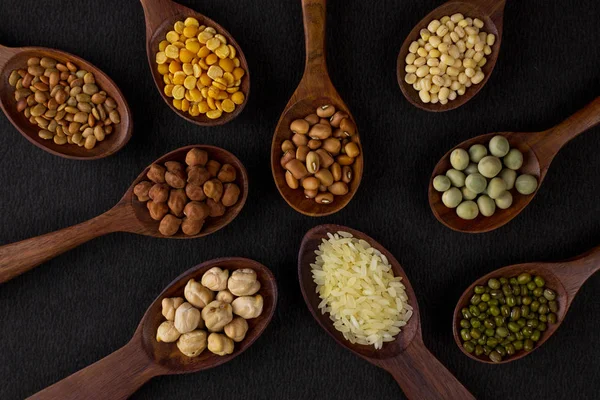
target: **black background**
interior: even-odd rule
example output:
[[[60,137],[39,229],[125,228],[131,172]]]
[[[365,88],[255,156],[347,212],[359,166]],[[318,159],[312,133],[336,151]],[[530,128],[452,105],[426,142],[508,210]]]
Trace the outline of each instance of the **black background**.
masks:
[[[458,142],[486,132],[513,130],[543,130],[559,122],[600,94],[600,10],[597,0],[528,0],[507,2],[501,53],[493,76],[475,99],[455,111],[435,115],[416,109],[403,98],[395,79],[396,54],[411,27],[441,2],[432,0],[330,1],[328,7],[328,62],[332,81],[354,114],[361,134],[366,164],[362,185],[353,201],[337,215],[318,219],[302,216],[286,205],[273,184],[269,161],[271,139],[278,117],[300,79],[304,60],[302,16],[299,0],[187,0],[181,2],[218,21],[232,33],[242,47],[249,62],[252,79],[250,101],[241,115],[225,127],[200,128],[176,116],[164,103],[153,85],[146,60],[144,19],[141,4],[134,0],[72,1],[1,0],[0,7],[0,43],[10,46],[34,45],[58,48],[81,56],[104,70],[124,91],[134,116],[134,137],[122,151],[106,159],[89,162],[65,160],[38,149],[22,138],[4,116],[0,116],[0,207],[0,244],[7,244],[79,223],[107,210],[117,202],[141,169],[164,153],[188,144],[213,144],[231,151],[245,163],[250,176],[250,194],[245,208],[232,224],[207,238],[185,241],[165,240],[120,233],[93,240],[0,287],[0,399],[10,399],[28,396],[109,354],[127,342],[148,305],[175,276],[200,262],[222,256],[246,256],[270,266],[279,284],[280,298],[276,315],[263,336],[246,353],[227,364],[198,374],[154,378],[132,398],[279,399],[396,399],[405,396],[389,375],[338,346],[313,320],[303,302],[297,280],[297,252],[304,232],[320,223],[341,223],[366,232],[388,248],[401,262],[418,296],[425,344],[479,399],[539,398],[554,399],[597,399],[599,388],[600,327],[599,276],[592,277],[577,296],[564,324],[543,348],[520,361],[501,366],[485,365],[466,358],[455,345],[451,332],[451,314],[459,295],[475,278],[502,266],[528,261],[564,259],[581,253],[600,243],[600,128],[596,127],[568,144],[557,156],[535,200],[513,222],[491,233],[475,235],[456,233],[439,224],[429,209],[426,192],[429,176],[437,160]]]

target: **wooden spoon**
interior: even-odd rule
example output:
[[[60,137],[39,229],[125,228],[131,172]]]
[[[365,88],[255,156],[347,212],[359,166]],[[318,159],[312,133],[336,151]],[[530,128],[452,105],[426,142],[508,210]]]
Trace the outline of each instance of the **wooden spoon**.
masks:
[[[500,50],[503,28],[503,17],[506,0],[452,0],[443,4],[428,14],[414,27],[405,40],[400,50],[397,61],[397,78],[401,91],[409,102],[415,106],[426,111],[439,112],[452,110],[464,104],[476,95],[487,82],[496,64]],[[478,18],[485,23],[483,31],[496,35],[496,40],[492,48],[492,53],[486,57],[487,61],[482,70],[485,75],[483,81],[466,89],[465,94],[444,105],[440,104],[423,103],[420,99],[418,91],[405,81],[405,59],[408,54],[410,44],[420,38],[419,31],[426,28],[431,20],[440,19],[444,16],[451,16],[456,13],[462,13],[465,17]]]
[[[348,187],[348,194],[341,196],[336,196],[332,204],[320,204],[311,199],[306,198],[302,189],[291,189],[285,182],[285,171],[280,163],[283,153],[281,149],[282,143],[293,135],[289,127],[292,121],[314,113],[319,106],[331,104],[338,110],[344,111],[354,120],[348,108],[334,87],[328,75],[325,57],[326,7],[326,0],[302,0],[303,17],[305,34],[306,58],[304,75],[296,90],[291,97],[279,120],[273,136],[271,154],[271,168],[276,185],[280,193],[287,203],[298,212],[310,216],[323,216],[332,214],[344,208],[356,193],[362,178],[364,161],[358,132],[350,138],[359,145],[361,152],[352,166],[353,172],[353,178]]]
[[[298,268],[299,279],[302,293],[309,310],[317,321],[338,343],[371,363],[388,371],[399,384],[408,398],[415,399],[474,399],[473,395],[430,353],[423,343],[418,303],[412,287],[404,271],[394,256],[376,241],[362,232],[341,225],[319,225],[308,231],[303,239],[299,253]],[[408,298],[408,302],[413,308],[413,315],[393,342],[384,343],[382,349],[377,350],[372,346],[353,344],[346,340],[340,332],[335,329],[329,315],[321,313],[318,306],[321,301],[312,277],[310,264],[314,263],[316,256],[314,252],[322,242],[322,239],[327,239],[327,233],[335,233],[339,231],[349,232],[358,239],[363,239],[386,256],[392,266],[395,276],[401,276]]]
[[[533,276],[540,276],[545,280],[547,288],[554,290],[558,294],[556,299],[558,303],[557,322],[553,324],[548,323],[546,331],[542,333],[540,339],[535,345],[533,350],[537,349],[550,338],[559,327],[563,321],[569,308],[581,286],[596,272],[600,269],[600,245],[579,256],[563,261],[551,263],[545,263],[539,262],[507,266],[494,271],[478,279],[466,289],[460,298],[454,311],[453,326],[453,335],[458,346],[466,355],[475,360],[487,363],[496,364],[483,354],[479,356],[466,352],[462,345],[460,333],[460,322],[462,318],[461,309],[470,305],[470,299],[474,292],[474,287],[478,285],[486,285],[489,279],[503,277],[508,278],[520,275],[522,273],[528,273]],[[505,363],[520,359],[531,353],[523,350],[517,352],[513,355],[504,357],[500,363]]]
[[[33,395],[29,399],[126,399],[151,378],[156,376],[196,372],[204,370],[226,363],[242,353],[258,339],[271,320],[274,313],[278,294],[275,278],[267,267],[255,261],[244,258],[221,258],[205,262],[185,272],[174,280],[154,301],[144,315],[130,342],[120,349],[91,365]],[[212,267],[218,267],[232,271],[243,268],[249,268],[255,271],[261,284],[260,294],[264,302],[262,314],[257,318],[247,320],[249,327],[246,337],[240,342],[235,344],[234,353],[224,356],[218,356],[206,349],[199,356],[191,358],[182,354],[174,343],[156,342],[157,327],[165,320],[162,314],[162,299],[172,297],[183,297],[184,288],[190,278],[199,281],[204,273]]]
[[[483,135],[464,141],[446,153],[435,167],[429,183],[429,203],[434,215],[442,224],[456,231],[472,233],[488,232],[504,225],[517,216],[532,200],[539,189],[555,156],[564,145],[577,136],[600,123],[600,97],[595,100],[566,120],[554,127],[541,132],[509,132],[491,133]],[[487,146],[492,137],[499,134],[504,136],[508,139],[511,148],[516,148],[522,152],[524,157],[523,166],[519,169],[518,174],[530,174],[536,177],[538,181],[538,186],[535,192],[530,195],[522,195],[512,189],[513,203],[506,211],[496,208],[496,212],[490,217],[479,216],[472,220],[464,220],[458,217],[455,210],[447,208],[441,201],[442,194],[434,189],[432,183],[435,176],[445,173],[448,169],[452,168],[449,160],[451,152],[455,149],[460,148],[467,150],[474,144],[481,144]]]
[[[113,232],[128,232],[160,238],[191,239],[206,236],[213,233],[227,225],[237,216],[245,204],[248,192],[248,179],[246,170],[242,163],[231,153],[221,148],[203,145],[193,145],[177,149],[157,159],[154,163],[163,164],[168,161],[184,161],[186,153],[193,148],[198,148],[207,151],[210,159],[214,159],[222,164],[228,163],[234,166],[237,171],[236,182],[241,192],[237,203],[233,206],[228,208],[223,216],[215,218],[208,218],[199,234],[191,236],[185,235],[180,231],[172,236],[164,236],[158,230],[159,222],[151,219],[145,203],[139,202],[133,192],[134,185],[146,179],[150,165],[136,178],[120,201],[110,210],[88,221],[61,230],[0,247],[0,283],[5,282],[31,269],[36,266],[94,238]]]
[[[224,124],[236,118],[242,111],[248,100],[250,89],[250,76],[248,64],[241,48],[230,33],[226,31],[223,27],[211,19],[191,9],[169,0],[140,0],[144,11],[146,26],[146,43],[147,57],[151,72],[158,91],[163,99],[174,112],[187,121],[203,126],[216,126]],[[214,120],[207,117],[203,114],[193,117],[189,113],[178,110],[172,105],[173,98],[166,96],[164,92],[165,84],[162,75],[158,72],[155,58],[159,48],[159,43],[166,38],[166,33],[173,29],[174,22],[183,21],[188,17],[195,17],[201,25],[213,27],[217,32],[227,38],[227,42],[237,50],[236,56],[240,61],[240,65],[246,72],[242,80],[240,89],[245,96],[244,102],[240,105],[236,105],[235,110],[231,113],[224,112],[222,116]]]
[[[10,121],[25,138],[38,147],[48,152],[68,159],[91,160],[106,157],[120,150],[130,140],[132,128],[132,119],[129,107],[122,93],[114,82],[103,72],[92,64],[74,55],[58,50],[40,47],[9,48],[0,45],[0,106]],[[103,142],[98,142],[94,148],[90,150],[71,144],[57,145],[51,140],[42,139],[38,135],[40,128],[29,121],[22,112],[17,111],[14,95],[15,89],[10,86],[8,79],[13,70],[27,67],[27,60],[32,57],[50,57],[62,63],[71,61],[80,68],[93,73],[99,87],[117,102],[118,109],[122,121],[116,125],[112,133]]]

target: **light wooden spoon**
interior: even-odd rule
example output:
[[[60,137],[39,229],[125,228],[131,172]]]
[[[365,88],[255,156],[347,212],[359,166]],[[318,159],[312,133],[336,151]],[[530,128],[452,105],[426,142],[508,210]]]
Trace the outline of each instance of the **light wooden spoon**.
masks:
[[[290,125],[292,121],[314,113],[317,108],[324,105],[331,104],[338,110],[345,111],[354,122],[352,115],[333,85],[328,75],[325,57],[326,7],[326,0],[302,0],[302,4],[306,50],[306,60],[304,74],[300,83],[290,99],[280,118],[273,136],[271,152],[271,168],[276,185],[281,195],[292,208],[301,213],[310,216],[323,216],[332,214],[344,208],[354,196],[362,179],[364,160],[362,149],[358,132],[351,137],[352,141],[358,144],[361,152],[352,166],[354,176],[348,186],[348,194],[341,196],[336,196],[332,204],[320,204],[311,199],[306,198],[302,189],[291,189],[285,182],[285,171],[280,162],[283,153],[281,147],[283,141],[291,139],[292,135]]]
[[[471,358],[481,362],[496,364],[505,363],[521,359],[537,349],[553,335],[565,319],[568,310],[580,288],[592,275],[600,269],[600,245],[587,252],[574,258],[559,262],[546,263],[538,262],[508,266],[494,271],[478,279],[466,289],[460,298],[454,311],[453,326],[453,333],[456,343],[463,352]],[[532,351],[527,352],[523,350],[517,352],[513,355],[504,357],[500,363],[494,363],[485,355],[478,356],[469,353],[463,348],[460,333],[460,322],[462,318],[461,309],[470,305],[470,299],[474,292],[474,287],[478,285],[486,285],[489,279],[503,277],[508,278],[520,275],[522,273],[528,273],[532,276],[541,276],[546,282],[546,287],[556,292],[557,296],[556,300],[558,304],[557,320],[556,324],[547,324],[547,330],[543,332],[539,340],[535,345]]]
[[[157,159],[154,163],[163,164],[168,161],[184,161],[186,153],[194,147],[208,151],[209,159],[233,165],[237,171],[236,182],[240,189],[239,201],[233,206],[228,208],[223,216],[215,218],[208,217],[199,234],[192,236],[185,235],[180,231],[173,236],[164,236],[158,230],[159,222],[151,219],[145,203],[139,202],[133,192],[135,185],[146,178],[150,165],[136,178],[120,201],[110,210],[88,221],[61,230],[0,247],[0,283],[5,282],[33,268],[38,265],[94,238],[113,232],[128,232],[161,238],[190,239],[206,236],[217,231],[230,223],[239,213],[245,204],[248,192],[248,177],[244,166],[233,154],[221,148],[203,145],[193,145],[177,149]]]
[[[426,111],[439,112],[452,110],[461,106],[473,98],[483,87],[487,82],[492,73],[497,61],[500,49],[503,29],[503,17],[506,0],[452,0],[443,4],[431,12],[420,21],[407,36],[400,50],[397,60],[397,80],[401,90],[408,101],[415,106]],[[440,19],[444,16],[451,16],[456,13],[462,13],[465,17],[478,18],[485,23],[483,31],[496,35],[496,40],[492,47],[492,53],[486,57],[487,61],[482,70],[485,75],[483,81],[466,89],[465,94],[444,105],[440,104],[423,103],[420,99],[418,91],[405,81],[405,59],[408,54],[410,44],[420,38],[419,32],[426,27],[434,19]]]
[[[188,121],[203,126],[216,126],[224,124],[236,118],[243,110],[248,100],[250,89],[250,71],[245,57],[241,48],[230,33],[217,23],[204,15],[170,0],[140,0],[144,10],[146,26],[146,43],[147,57],[151,73],[159,93],[168,106],[178,115]],[[165,84],[163,78],[158,71],[155,59],[156,54],[159,50],[159,43],[165,39],[167,32],[173,30],[173,26],[176,21],[183,21],[188,17],[195,17],[200,24],[212,27],[219,33],[226,37],[228,43],[235,47],[237,53],[236,57],[240,59],[240,65],[246,72],[242,80],[240,90],[245,94],[245,101],[240,105],[236,105],[235,110],[231,113],[224,112],[221,117],[213,120],[202,114],[195,117],[174,107],[172,102],[173,98],[166,96],[164,92]]]
[[[472,233],[488,232],[504,225],[514,218],[531,202],[541,186],[553,159],[563,146],[575,137],[600,123],[600,98],[597,98],[584,108],[553,128],[539,132],[503,132],[486,134],[464,141],[446,153],[437,164],[430,179],[428,196],[430,206],[435,216],[442,224],[456,231]],[[459,148],[467,150],[474,144],[481,144],[487,147],[489,142],[494,135],[504,135],[508,140],[511,148],[516,148],[522,152],[524,160],[523,165],[517,173],[534,175],[538,181],[538,186],[535,192],[529,195],[522,195],[512,189],[513,203],[508,209],[504,210],[497,208],[495,213],[490,217],[485,217],[481,214],[472,220],[464,220],[458,217],[455,209],[447,208],[441,201],[442,193],[436,191],[433,187],[433,179],[438,175],[443,174],[451,168],[450,155],[453,150]]]
[[[70,159],[91,160],[106,157],[120,150],[130,139],[133,125],[130,109],[122,93],[114,82],[103,72],[92,64],[74,55],[54,49],[39,47],[8,48],[0,45],[0,106],[9,120],[24,137],[38,147],[52,154]],[[49,57],[66,64],[69,60],[80,68],[93,73],[99,87],[116,101],[121,120],[119,124],[115,125],[113,132],[102,142],[98,142],[94,148],[90,150],[71,144],[58,145],[51,140],[42,139],[38,135],[40,128],[29,121],[22,112],[17,111],[14,95],[15,88],[10,86],[8,79],[13,70],[22,69],[27,66],[27,60],[32,57]]]
[[[110,355],[33,395],[29,399],[59,399],[63,400],[94,399],[126,399],[154,376],[190,373],[205,370],[226,363],[241,354],[259,338],[271,320],[276,307],[278,292],[275,278],[267,267],[255,261],[244,258],[221,258],[205,262],[185,272],[174,280],[156,299],[150,306],[144,315],[130,342]],[[177,349],[176,343],[156,342],[157,327],[165,320],[162,314],[162,298],[183,297],[184,288],[190,278],[199,281],[204,273],[212,267],[219,267],[230,271],[243,268],[249,268],[255,271],[261,284],[260,294],[264,300],[263,311],[259,317],[247,320],[249,327],[246,337],[240,342],[235,344],[234,353],[224,356],[218,356],[206,349],[199,356],[191,358],[184,355]]]
[[[304,299],[312,315],[322,327],[337,343],[375,365],[391,373],[409,399],[452,399],[461,400],[474,399],[473,395],[445,368],[425,346],[422,339],[419,309],[415,293],[404,271],[394,256],[376,241],[362,232],[341,225],[319,225],[308,231],[302,241],[298,257],[298,272],[301,289]],[[322,242],[322,239],[328,239],[327,234],[339,231],[349,232],[356,238],[364,240],[385,255],[392,267],[395,276],[401,276],[408,298],[408,302],[413,308],[413,315],[393,342],[384,343],[382,349],[377,350],[372,346],[353,344],[346,340],[340,332],[335,329],[329,315],[321,312],[318,307],[321,301],[313,279],[310,264],[315,262],[316,256],[314,252]]]

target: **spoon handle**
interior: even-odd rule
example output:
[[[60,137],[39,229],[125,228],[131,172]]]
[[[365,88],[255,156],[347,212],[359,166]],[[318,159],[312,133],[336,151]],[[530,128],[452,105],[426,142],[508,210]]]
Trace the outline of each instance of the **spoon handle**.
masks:
[[[595,273],[600,269],[600,245],[583,254],[573,258],[552,265],[551,270],[561,281],[569,296],[569,304],[584,283]]]
[[[308,79],[310,84],[320,86],[329,82],[326,63],[326,52],[325,48],[326,44],[326,0],[302,0],[303,19],[304,25],[306,54],[305,67],[303,80]]]
[[[582,133],[599,124],[600,124],[600,96],[586,106],[556,126],[540,133],[534,136],[531,145],[540,158],[545,158],[550,159],[568,142]]]
[[[88,399],[126,399],[150,379],[158,373],[144,351],[140,348],[141,344],[132,341],[123,347],[102,359],[29,397],[29,399],[43,400],[58,399],[65,400]]]
[[[386,364],[385,369],[392,374],[394,378],[401,387],[405,394],[410,399],[422,399],[435,400],[439,399],[450,400],[466,400],[475,398],[453,375],[425,346],[420,338],[415,338],[407,348],[390,362]]]
[[[119,230],[117,225],[125,218],[123,206],[117,205],[112,209],[92,219],[76,225],[53,232],[0,247],[0,283],[5,282],[71,249],[99,236]]]

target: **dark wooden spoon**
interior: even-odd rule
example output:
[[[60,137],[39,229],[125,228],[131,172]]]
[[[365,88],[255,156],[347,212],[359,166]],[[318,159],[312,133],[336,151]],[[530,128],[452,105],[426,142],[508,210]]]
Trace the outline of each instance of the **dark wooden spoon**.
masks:
[[[474,399],[473,395],[430,353],[423,343],[418,303],[413,289],[404,271],[394,256],[376,241],[362,232],[341,225],[319,225],[308,231],[303,239],[298,256],[298,273],[302,293],[309,310],[317,321],[339,344],[373,364],[387,370],[399,384],[408,398],[415,399]],[[322,239],[327,239],[327,233],[335,233],[339,231],[349,232],[355,237],[366,241],[386,256],[393,269],[395,276],[401,276],[408,298],[408,302],[413,308],[413,315],[393,342],[384,343],[382,349],[377,350],[372,346],[353,344],[346,340],[340,332],[335,329],[329,315],[321,313],[318,306],[321,301],[312,277],[310,264],[314,263],[316,256],[314,252],[322,242]]]
[[[68,159],[91,160],[106,157],[120,150],[130,140],[132,129],[132,119],[129,107],[122,93],[114,82],[103,72],[95,66],[77,56],[58,50],[40,47],[9,48],[0,45],[0,106],[9,120],[24,137],[38,147],[48,152]],[[40,128],[29,121],[22,112],[17,111],[14,95],[14,88],[10,86],[8,79],[13,70],[21,69],[27,66],[27,60],[32,57],[50,57],[62,63],[70,61],[79,67],[93,73],[100,88],[117,102],[117,109],[120,113],[121,121],[104,141],[98,142],[94,148],[90,150],[72,144],[57,145],[51,140],[42,139],[37,135]]]
[[[514,218],[532,201],[543,181],[554,157],[564,145],[577,136],[600,123],[600,97],[596,99],[563,122],[552,128],[541,132],[509,132],[491,133],[483,135],[464,141],[446,153],[437,164],[430,179],[428,192],[429,202],[434,215],[442,224],[456,231],[472,233],[488,232],[504,225]],[[451,168],[450,155],[453,150],[459,148],[467,150],[474,144],[481,144],[486,146],[494,135],[502,135],[507,138],[512,148],[516,148],[522,152],[524,157],[523,165],[519,170],[518,174],[530,174],[536,177],[538,181],[538,187],[535,192],[530,195],[521,195],[513,189],[513,204],[507,210],[496,209],[495,213],[490,217],[479,216],[472,220],[464,220],[458,217],[455,210],[446,207],[441,200],[442,194],[434,189],[432,183],[435,176],[443,174]]]
[[[230,33],[213,20],[191,9],[169,0],[140,0],[144,11],[146,26],[146,43],[147,57],[151,73],[159,93],[163,99],[174,112],[187,121],[203,126],[216,126],[224,124],[236,118],[242,111],[247,103],[250,91],[250,73],[247,61],[241,48]],[[240,65],[246,72],[242,80],[240,90],[245,94],[245,100],[241,105],[237,105],[233,113],[225,113],[220,117],[213,120],[202,114],[195,117],[174,107],[172,102],[173,98],[167,97],[164,92],[165,83],[157,68],[155,58],[159,48],[159,43],[165,39],[167,32],[173,30],[173,26],[176,21],[183,21],[188,17],[195,17],[200,24],[212,27],[227,38],[228,43],[235,47],[237,53],[236,57],[240,59]]]
[[[274,313],[278,295],[277,285],[274,277],[269,269],[256,261],[244,258],[221,258],[205,262],[185,272],[174,280],[154,301],[144,315],[130,342],[110,355],[33,395],[29,399],[126,399],[151,378],[156,376],[188,373],[202,371],[226,363],[242,353],[260,337],[271,320]],[[235,344],[234,353],[224,356],[218,356],[206,349],[197,357],[191,358],[184,355],[178,350],[175,343],[156,342],[157,327],[165,320],[162,314],[162,299],[172,297],[183,297],[184,288],[189,279],[193,278],[199,281],[204,272],[213,267],[219,267],[230,271],[243,268],[249,268],[255,271],[261,284],[260,293],[264,302],[262,314],[257,318],[247,320],[249,327],[246,337],[240,342]]]
[[[437,112],[448,111],[460,107],[476,95],[487,82],[496,64],[500,50],[503,28],[503,17],[506,0],[452,0],[443,4],[428,14],[414,27],[405,40],[400,50],[397,61],[397,78],[401,91],[409,102],[415,106],[426,111]],[[406,74],[405,69],[405,59],[409,51],[409,47],[412,42],[418,39],[420,30],[426,27],[432,20],[441,18],[446,15],[451,16],[456,13],[462,13],[465,17],[478,18],[484,22],[484,31],[496,35],[496,40],[492,47],[492,53],[486,57],[487,61],[482,70],[485,76],[482,82],[467,89],[464,95],[460,96],[444,105],[440,104],[423,103],[420,99],[419,94],[413,87],[404,80]]]
[[[158,231],[159,221],[153,220],[150,216],[145,203],[139,202],[133,192],[134,186],[141,181],[147,180],[146,175],[150,165],[136,178],[120,201],[110,210],[88,221],[61,230],[0,247],[0,283],[5,282],[31,269],[36,266],[94,238],[113,232],[128,232],[160,238],[191,239],[206,236],[217,231],[230,223],[239,213],[246,202],[248,191],[248,178],[246,170],[242,163],[231,153],[221,148],[203,145],[193,145],[177,149],[157,159],[154,163],[163,164],[168,161],[184,161],[186,153],[193,148],[199,148],[207,151],[210,159],[233,165],[237,171],[236,182],[241,192],[237,203],[233,206],[228,208],[223,216],[215,218],[208,218],[199,234],[191,236],[185,235],[180,231],[172,236],[164,236]]]
[[[466,289],[460,298],[454,311],[453,326],[453,333],[456,343],[463,352],[471,358],[485,363],[498,364],[493,362],[485,355],[478,356],[469,353],[463,348],[460,333],[460,322],[462,318],[461,309],[470,305],[470,299],[474,292],[474,287],[478,285],[486,285],[488,280],[492,278],[511,277],[517,276],[523,273],[528,273],[534,276],[539,275],[545,280],[547,288],[554,290],[557,294],[556,300],[558,304],[557,320],[556,324],[548,324],[547,330],[542,334],[532,351],[538,348],[550,338],[563,322],[567,312],[577,293],[584,283],[596,272],[600,269],[600,245],[579,256],[564,261],[549,263],[538,262],[508,266],[494,271],[478,279]],[[523,350],[517,352],[513,355],[504,357],[500,363],[506,363],[520,359],[531,353]]]
[[[311,199],[307,199],[301,189],[291,189],[285,182],[285,171],[279,162],[283,154],[281,147],[283,141],[291,138],[292,133],[289,128],[292,121],[304,117],[315,112],[318,107],[328,104],[335,106],[336,110],[345,111],[353,121],[352,115],[333,85],[328,74],[325,57],[326,5],[326,0],[302,0],[302,6],[305,36],[306,54],[305,70],[301,81],[289,101],[279,120],[273,136],[271,154],[271,168],[276,185],[280,193],[287,203],[298,212],[310,216],[323,216],[332,214],[344,208],[354,196],[362,179],[364,160],[358,132],[350,139],[359,145],[361,152],[352,166],[353,172],[353,178],[348,187],[348,194],[341,196],[336,196],[332,204],[320,204]]]

